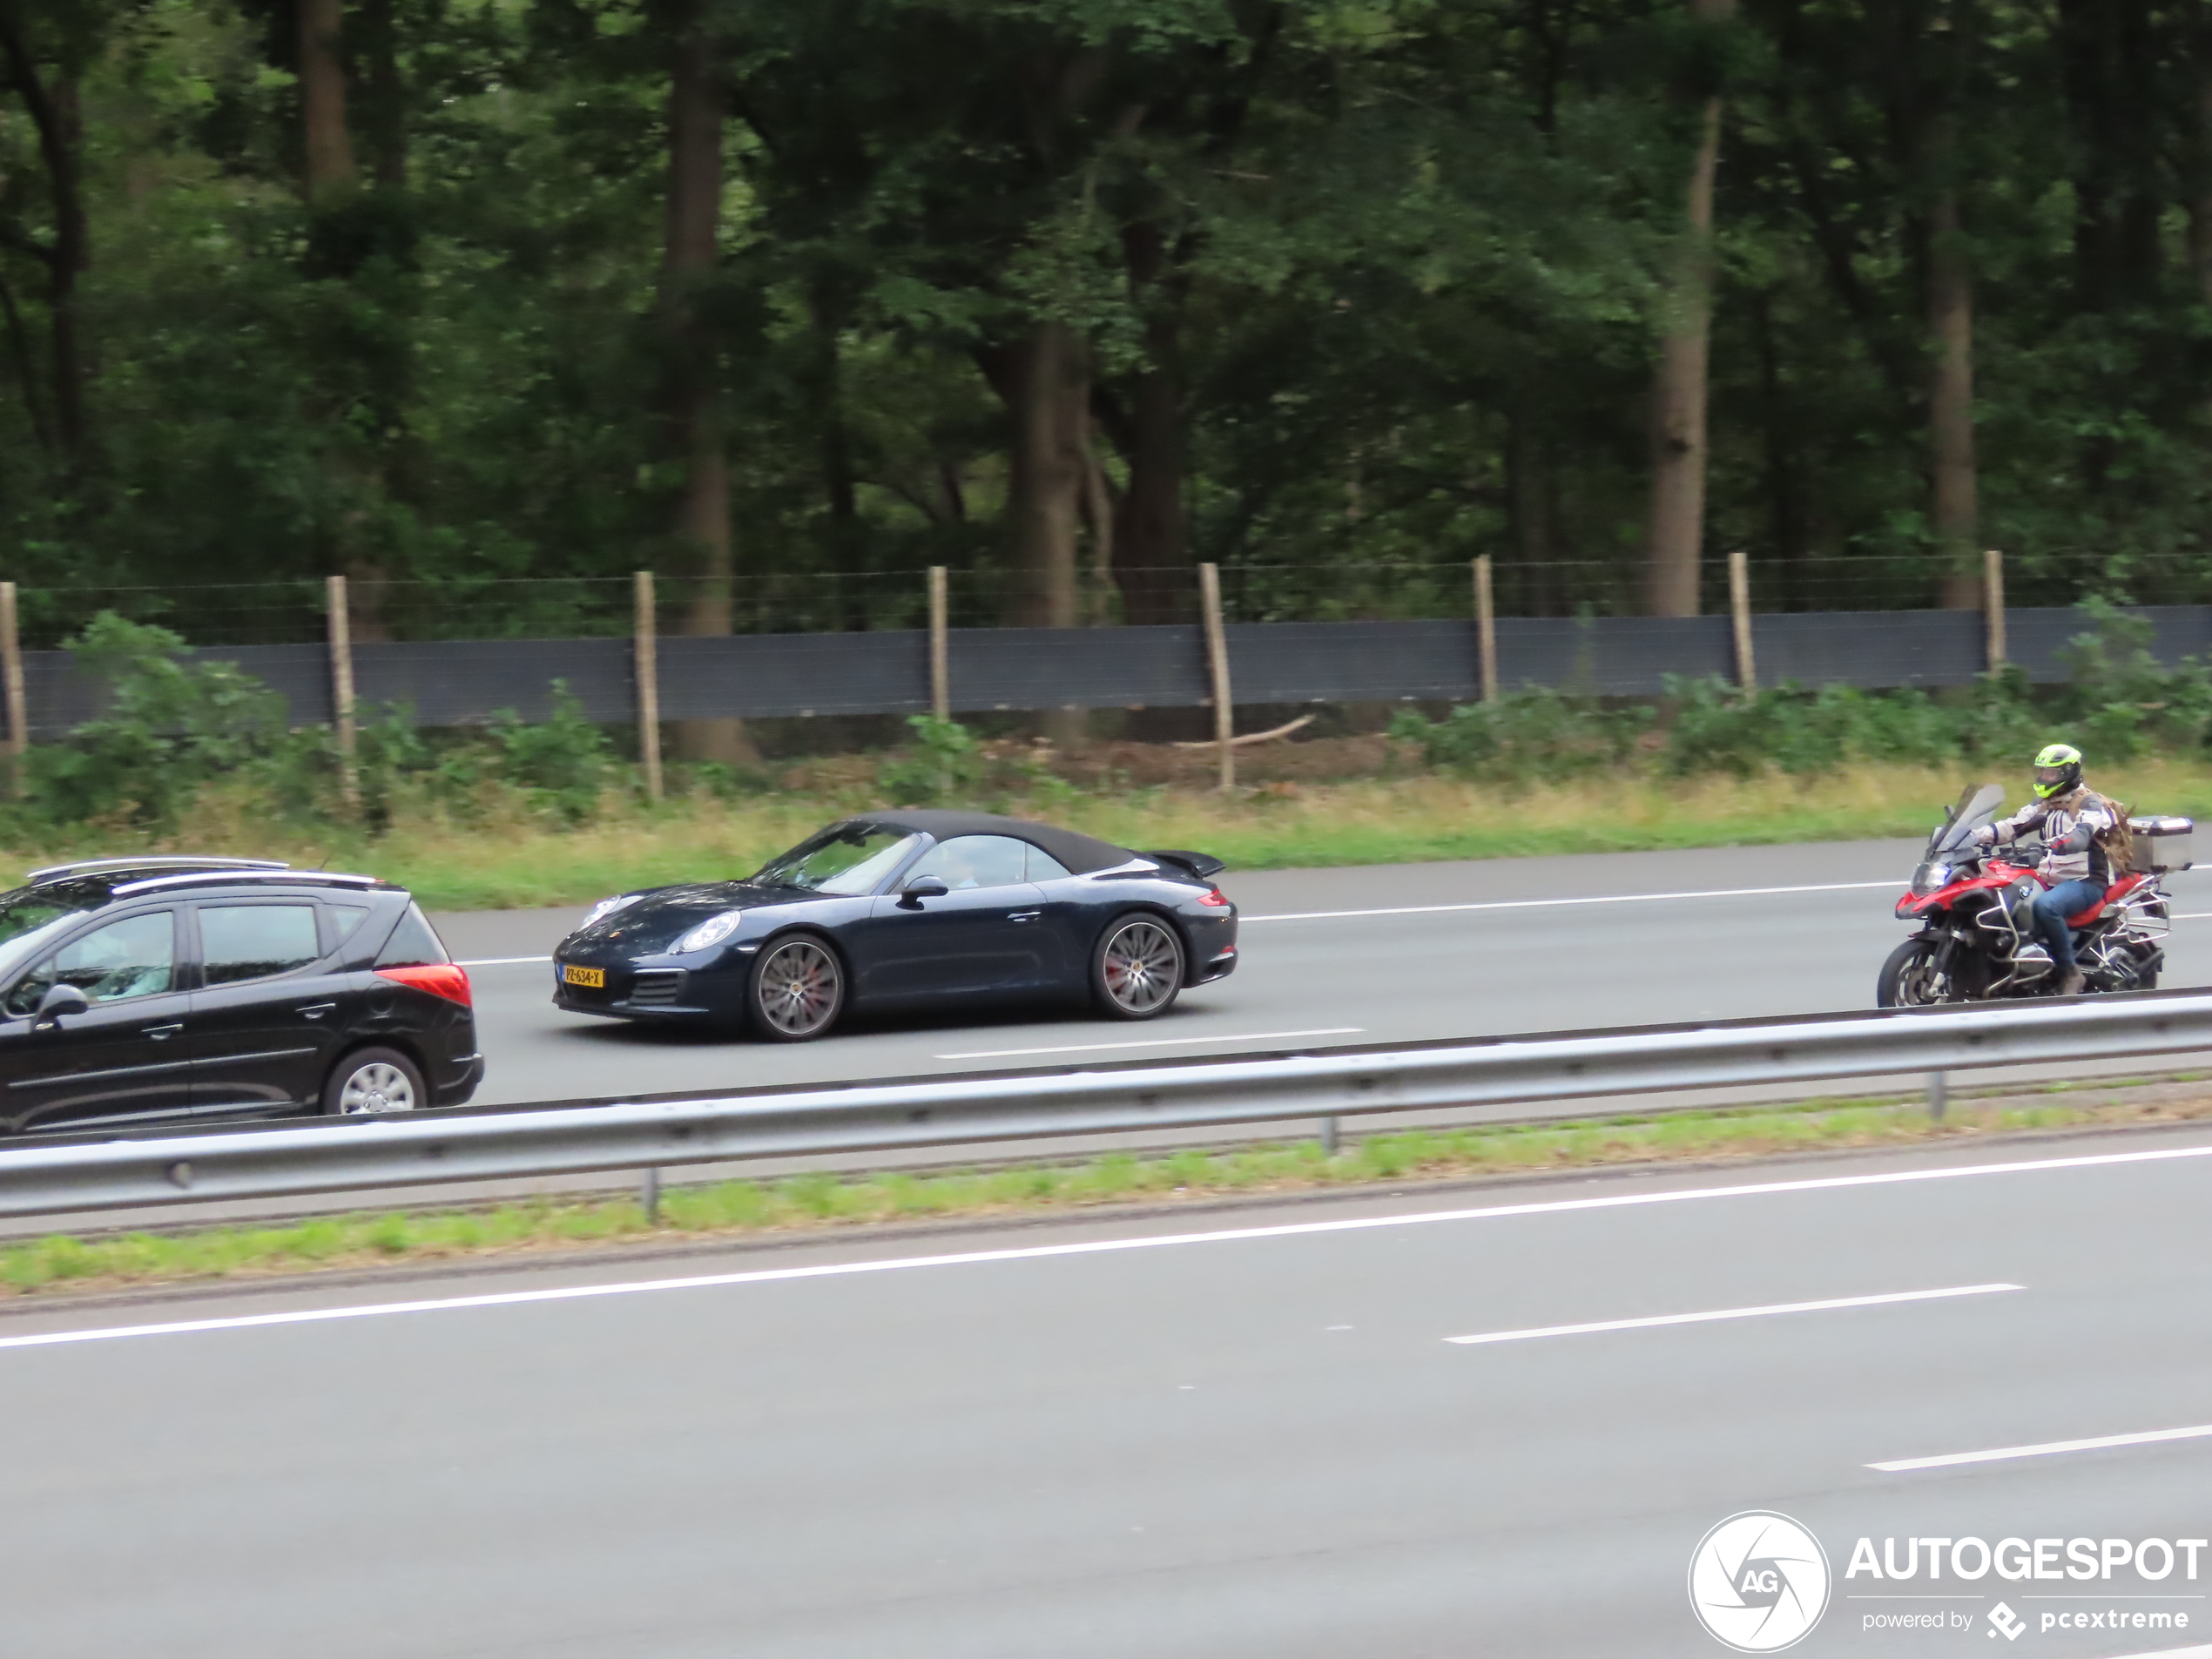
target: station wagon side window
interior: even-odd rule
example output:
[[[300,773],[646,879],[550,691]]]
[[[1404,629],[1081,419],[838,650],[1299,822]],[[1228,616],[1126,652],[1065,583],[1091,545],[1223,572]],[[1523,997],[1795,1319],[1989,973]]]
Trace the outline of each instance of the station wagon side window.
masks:
[[[203,906],[199,911],[204,982],[211,987],[276,975],[311,964],[321,956],[313,904],[254,904],[233,906]]]
[[[13,1015],[34,1013],[47,990],[59,982],[74,986],[94,1005],[125,1001],[171,991],[176,985],[174,912],[165,910],[119,919],[78,937],[31,969],[8,996],[5,1010]]]
[[[953,892],[1020,884],[1026,880],[1027,844],[1007,836],[974,835],[951,838],[926,853],[906,879],[910,881],[926,875],[939,877]]]

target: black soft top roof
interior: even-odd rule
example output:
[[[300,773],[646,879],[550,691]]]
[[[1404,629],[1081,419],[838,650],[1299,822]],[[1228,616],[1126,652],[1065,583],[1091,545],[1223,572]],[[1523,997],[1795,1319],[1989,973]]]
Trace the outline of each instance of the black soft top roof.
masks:
[[[1116,867],[1141,855],[1129,850],[1075,832],[1042,824],[978,813],[930,809],[900,810],[860,814],[855,820],[900,830],[922,832],[941,841],[957,836],[977,834],[1001,835],[1021,840],[1043,850],[1076,874]]]

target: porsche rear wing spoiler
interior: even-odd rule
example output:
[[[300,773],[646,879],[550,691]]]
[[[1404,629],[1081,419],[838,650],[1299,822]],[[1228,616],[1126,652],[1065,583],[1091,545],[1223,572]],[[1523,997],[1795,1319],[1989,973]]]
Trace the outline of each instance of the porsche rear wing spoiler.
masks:
[[[1226,868],[1225,861],[1204,853],[1184,850],[1148,850],[1143,856],[1177,867],[1199,880],[1209,880]]]

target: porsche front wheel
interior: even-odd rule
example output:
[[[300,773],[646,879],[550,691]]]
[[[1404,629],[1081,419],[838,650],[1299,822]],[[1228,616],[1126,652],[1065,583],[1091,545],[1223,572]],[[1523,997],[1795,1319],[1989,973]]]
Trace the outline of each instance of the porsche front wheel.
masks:
[[[836,955],[822,940],[800,934],[772,942],[761,952],[751,973],[747,1005],[753,1026],[761,1035],[779,1042],[800,1042],[819,1036],[831,1028],[841,1013],[845,996],[842,970]]]
[[[1168,1011],[1177,998],[1184,976],[1184,955],[1180,938],[1168,923],[1150,914],[1133,914],[1118,918],[1104,931],[1094,953],[1091,978],[1095,1001],[1109,1017],[1132,1021],[1152,1019]]]

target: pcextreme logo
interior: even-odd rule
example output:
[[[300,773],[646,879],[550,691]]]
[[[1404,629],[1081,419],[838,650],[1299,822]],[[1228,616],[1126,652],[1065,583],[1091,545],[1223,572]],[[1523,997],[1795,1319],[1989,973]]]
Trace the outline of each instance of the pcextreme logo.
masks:
[[[1808,1529],[1790,1518],[1773,1512],[1749,1511],[1728,1517],[1708,1532],[1693,1552],[1689,1575],[1689,1600],[1698,1621],[1712,1636],[1734,1651],[1760,1654],[1777,1652],[1797,1643],[1817,1626],[1830,1601],[1831,1568],[1822,1547]]]

